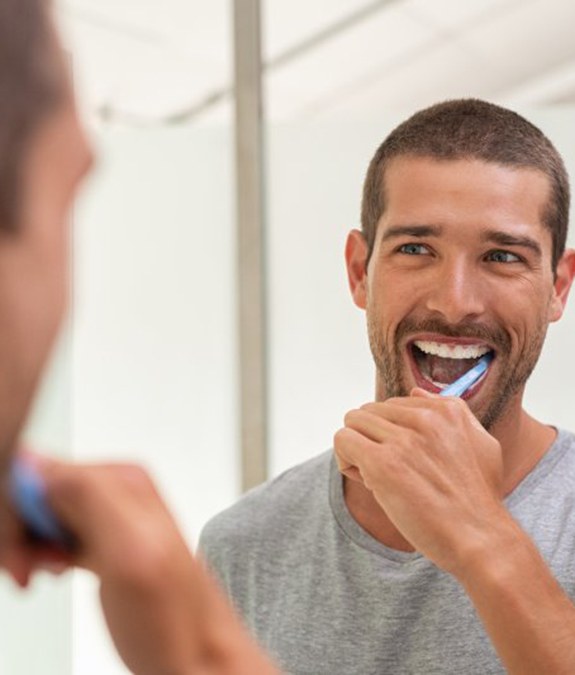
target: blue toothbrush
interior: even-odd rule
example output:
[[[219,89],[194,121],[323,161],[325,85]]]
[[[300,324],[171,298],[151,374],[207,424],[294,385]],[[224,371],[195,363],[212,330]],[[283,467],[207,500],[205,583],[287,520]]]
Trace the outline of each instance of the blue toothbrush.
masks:
[[[24,523],[29,534],[34,541],[52,545],[69,550],[74,547],[74,537],[61,525],[47,501],[46,490],[43,479],[30,463],[21,458],[17,458],[13,461],[10,473],[10,495],[13,506]]]
[[[441,396],[461,396],[475,384],[487,370],[493,358],[491,352],[483,356],[473,367],[458,379],[443,389],[440,393]]]

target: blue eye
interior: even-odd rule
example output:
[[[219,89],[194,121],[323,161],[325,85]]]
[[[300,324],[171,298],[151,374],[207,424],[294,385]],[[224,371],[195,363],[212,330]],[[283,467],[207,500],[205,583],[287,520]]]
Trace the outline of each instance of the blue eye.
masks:
[[[421,244],[412,243],[408,243],[403,245],[399,247],[398,251],[403,254],[416,256],[419,255],[428,255],[429,253],[427,247]]]
[[[500,250],[490,252],[487,256],[488,260],[493,262],[500,263],[511,263],[520,262],[521,258],[517,255],[508,251]]]

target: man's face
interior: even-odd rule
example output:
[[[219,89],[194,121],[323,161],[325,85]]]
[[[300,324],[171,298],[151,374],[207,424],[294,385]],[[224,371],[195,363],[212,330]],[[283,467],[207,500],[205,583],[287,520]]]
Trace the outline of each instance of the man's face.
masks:
[[[78,120],[72,93],[68,91],[64,99],[36,130],[22,163],[22,204],[16,233],[0,232],[0,462],[6,459],[21,429],[40,375],[53,343],[66,307],[68,286],[68,218],[74,194],[91,161],[90,150]]]
[[[560,318],[572,278],[568,262],[560,262],[556,282],[551,267],[551,235],[541,222],[550,191],[548,178],[537,170],[508,168],[475,160],[438,161],[421,157],[402,157],[394,159],[385,174],[386,209],[378,225],[374,249],[365,273],[366,246],[359,232],[351,233],[346,254],[355,303],[366,309],[370,343],[377,370],[377,397],[406,396],[415,385],[436,393],[467,371],[487,351],[494,356],[486,375],[465,395],[470,407],[488,429],[507,411],[511,401],[519,401],[525,384],[539,356],[549,322]]]

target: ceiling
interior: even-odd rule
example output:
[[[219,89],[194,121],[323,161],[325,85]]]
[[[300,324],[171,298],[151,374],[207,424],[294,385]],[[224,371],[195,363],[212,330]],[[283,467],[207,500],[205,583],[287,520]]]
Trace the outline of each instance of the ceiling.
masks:
[[[575,102],[575,3],[570,0],[325,0],[262,0],[262,15],[266,114],[271,121],[353,119],[392,109],[411,110],[448,97],[475,96],[518,107]],[[229,119],[231,95],[232,1],[214,0],[57,0],[57,9],[64,40],[72,56],[78,87],[85,106],[100,117],[133,124],[189,122],[212,125]]]

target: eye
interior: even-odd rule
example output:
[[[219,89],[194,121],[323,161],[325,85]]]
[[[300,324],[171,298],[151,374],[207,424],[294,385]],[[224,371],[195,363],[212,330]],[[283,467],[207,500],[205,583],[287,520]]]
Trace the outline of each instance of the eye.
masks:
[[[415,256],[420,255],[429,255],[429,251],[427,247],[422,244],[412,243],[408,243],[402,245],[397,249],[399,253]]]
[[[499,263],[512,263],[521,262],[522,258],[516,254],[508,251],[500,250],[495,250],[487,254],[486,259],[489,261]]]

